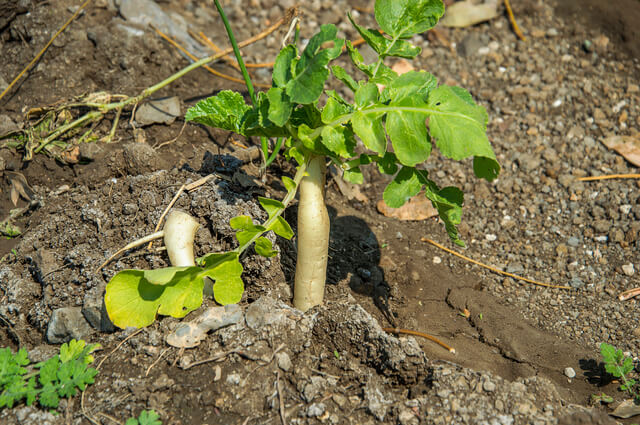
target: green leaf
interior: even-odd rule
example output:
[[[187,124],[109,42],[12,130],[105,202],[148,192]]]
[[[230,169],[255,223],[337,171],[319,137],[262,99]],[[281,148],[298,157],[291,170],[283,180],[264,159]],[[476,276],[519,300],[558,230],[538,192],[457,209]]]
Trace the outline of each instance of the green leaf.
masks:
[[[496,159],[492,158],[487,158],[479,156],[475,156],[473,162],[473,167],[474,173],[477,177],[487,179],[485,180],[491,181],[495,179],[498,175],[500,171],[500,167]]]
[[[283,184],[288,193],[296,189],[296,185],[297,186],[294,180],[286,176],[283,176],[282,178]]]
[[[349,131],[346,127],[342,126],[333,127],[329,126],[325,126],[321,133],[322,144],[330,151],[343,158],[349,158],[354,156],[355,140],[349,135]]]
[[[362,109],[374,104],[378,102],[379,91],[377,85],[373,83],[369,82],[359,86],[355,93],[354,100],[356,105],[358,109]]]
[[[397,103],[409,97],[417,96],[425,103],[430,92],[437,87],[437,79],[431,74],[425,71],[410,71],[401,75],[400,75],[389,84],[385,89],[390,100]]]
[[[297,55],[297,48],[293,45],[289,44],[279,52],[274,64],[272,76],[273,84],[277,87],[284,87],[292,78],[292,69],[293,61]]]
[[[361,167],[354,167],[343,171],[343,176],[342,176],[344,180],[350,183],[357,184],[362,184],[364,180],[362,172],[360,168]]]
[[[600,347],[601,355],[606,363],[615,363],[616,361],[616,350],[612,345],[605,343],[601,343]]]
[[[280,201],[268,198],[262,197],[258,197],[259,202],[262,207],[267,213],[270,218],[277,213],[285,209],[284,204]]]
[[[311,38],[301,57],[298,61],[294,60],[295,66],[292,77],[285,85],[286,91],[292,102],[302,104],[309,104],[317,101],[322,93],[325,83],[329,75],[328,63],[340,55],[344,40],[336,38],[337,28],[331,24],[326,25],[322,25],[320,31]],[[333,47],[322,49],[321,46],[327,41],[333,41]]]
[[[354,92],[358,89],[358,83],[341,67],[337,65],[331,66],[331,69],[333,74],[336,78],[342,82]]]
[[[269,229],[270,230],[274,231],[275,234],[288,240],[292,238],[294,234],[290,226],[286,220],[280,215],[274,222]]]
[[[446,187],[440,190],[434,182],[428,180],[425,190],[425,195],[432,203],[438,212],[440,217],[444,223],[447,232],[451,240],[458,245],[464,247],[464,242],[459,238],[457,228],[461,221],[463,198],[463,194],[461,190],[455,187]]]
[[[407,58],[411,59],[416,57],[421,51],[421,49],[404,40],[392,40],[387,38],[377,30],[373,29],[366,29],[358,25],[352,18],[350,14],[347,14],[352,24],[367,43],[382,58],[389,56],[394,56]]]
[[[148,270],[144,270],[144,277],[150,284],[157,285],[165,285],[171,282],[174,278],[177,273],[185,270],[189,268],[189,266],[184,266],[180,267],[171,267]]]
[[[440,18],[444,13],[444,6],[441,0],[376,0],[375,7],[375,19],[382,30],[387,34],[394,38],[406,38],[416,34],[422,33],[434,27]]]
[[[159,415],[153,410],[147,411],[145,410],[140,413],[138,420],[131,418],[128,420],[126,425],[130,425],[128,421],[132,419],[136,422],[132,425],[162,425],[162,423],[159,419]]]
[[[365,64],[362,56],[358,50],[352,45],[350,41],[347,41],[346,44],[348,53],[351,60],[354,65],[368,76],[371,77],[373,76],[373,71],[375,67],[375,64]]]
[[[108,315],[112,322],[120,328],[133,327],[138,328],[148,326],[155,320],[156,314],[168,315],[179,318],[198,308],[202,303],[203,279],[199,276],[200,268],[196,267],[189,267],[175,273],[171,281],[162,286],[152,284],[145,277],[146,270],[124,270],[115,275],[106,286],[105,303]]]
[[[399,208],[407,202],[412,197],[419,193],[423,186],[423,183],[415,169],[416,168],[404,166],[398,173],[390,183],[388,184],[383,193],[384,202],[391,208]]]
[[[253,108],[246,104],[242,95],[236,92],[225,90],[216,95],[200,101],[186,112],[185,121],[193,121],[214,127],[236,132],[242,135],[243,121],[246,113]]]
[[[320,137],[316,137],[315,139],[311,139],[310,135],[315,131],[305,124],[301,124],[298,128],[298,138],[302,143],[304,147],[314,153],[322,155],[329,153],[327,149],[323,144]]]
[[[260,255],[268,258],[277,255],[277,251],[273,250],[272,244],[267,238],[263,237],[259,237],[255,242],[255,251]]]
[[[321,117],[321,111],[313,104],[308,104],[301,107],[297,107],[293,112],[290,120],[291,124],[295,127],[299,127],[303,124],[311,128],[316,128],[324,124],[323,123]]]
[[[383,114],[375,114],[371,113],[367,114],[361,111],[357,111],[353,114],[351,122],[354,132],[362,141],[366,147],[380,154],[384,154],[387,146],[387,140],[382,121]]]
[[[429,123],[430,132],[443,155],[456,160],[460,160],[472,156],[485,158],[481,163],[485,168],[485,172],[479,169],[481,177],[500,169],[486,134],[486,128],[488,117],[484,108],[473,103],[467,92],[462,89],[454,89],[449,86],[442,85],[432,91],[429,96],[427,106],[437,111],[430,116]],[[491,160],[496,163],[492,166],[488,166]]]
[[[271,87],[266,94],[269,101],[268,119],[276,125],[276,126],[281,127],[288,121],[294,106],[282,88]]]
[[[396,173],[398,169],[398,164],[397,158],[394,154],[390,152],[386,152],[383,157],[374,158],[377,163],[380,173],[392,175]]]
[[[251,217],[246,215],[242,215],[234,217],[230,220],[230,227],[235,230],[246,230],[254,226],[253,221]]]
[[[386,129],[391,141],[396,155],[399,162],[407,166],[414,166],[425,161],[429,157],[431,150],[431,143],[430,138],[427,132],[425,123],[426,117],[425,113],[419,112],[419,108],[425,104],[417,97],[407,97],[398,102],[394,102],[389,106],[405,106],[415,108],[416,112],[401,110],[388,112],[386,122]]]
[[[323,123],[328,124],[332,122],[337,118],[343,115],[345,115],[351,112],[353,109],[345,105],[335,98],[333,97],[329,97],[323,109],[321,114],[321,118]]]
[[[281,119],[282,115],[286,114],[286,99],[281,99],[282,104],[277,106],[272,110],[268,95],[263,92],[259,92],[256,101],[257,103],[256,108],[247,111],[242,122],[242,129],[237,133],[247,136],[282,137],[289,137],[290,135],[287,129],[274,123],[270,118],[270,113],[277,119]]]
[[[223,305],[238,303],[241,299],[244,291],[244,286],[241,277],[243,269],[240,263],[236,252],[230,252],[226,253],[213,253],[203,257],[205,268],[203,275],[208,277],[214,280],[213,290],[216,302]]]

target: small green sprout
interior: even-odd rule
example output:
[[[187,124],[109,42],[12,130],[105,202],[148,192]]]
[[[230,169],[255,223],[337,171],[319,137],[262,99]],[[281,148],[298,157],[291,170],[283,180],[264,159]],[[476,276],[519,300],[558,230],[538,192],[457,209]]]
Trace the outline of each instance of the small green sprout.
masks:
[[[600,348],[601,354],[604,360],[606,371],[615,377],[621,379],[622,383],[619,387],[621,391],[625,391],[633,398],[637,401],[640,401],[640,393],[637,380],[627,377],[634,369],[633,359],[631,357],[625,356],[622,350],[616,348],[611,345],[605,343],[601,343]]]

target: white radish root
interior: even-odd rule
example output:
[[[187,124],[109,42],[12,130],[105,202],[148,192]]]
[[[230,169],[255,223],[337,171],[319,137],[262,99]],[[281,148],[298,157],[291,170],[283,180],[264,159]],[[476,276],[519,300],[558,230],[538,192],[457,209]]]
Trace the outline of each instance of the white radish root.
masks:
[[[299,188],[300,198],[298,209],[298,228],[297,243],[298,247],[294,289],[294,306],[300,310],[305,311],[323,302],[328,256],[329,235],[330,225],[329,216],[325,205],[324,192],[326,170],[325,157],[319,156],[311,159],[307,167],[307,175],[301,180]]]

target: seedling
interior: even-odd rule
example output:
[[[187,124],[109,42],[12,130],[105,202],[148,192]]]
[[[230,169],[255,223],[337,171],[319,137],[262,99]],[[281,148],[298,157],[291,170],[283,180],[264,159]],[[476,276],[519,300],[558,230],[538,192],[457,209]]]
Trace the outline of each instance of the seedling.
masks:
[[[611,345],[605,343],[601,343],[600,348],[601,354],[605,363],[605,370],[616,378],[620,378],[623,383],[619,386],[620,390],[628,393],[637,403],[640,402],[640,390],[637,380],[629,377],[629,374],[634,371],[633,359],[623,354],[622,350],[616,348]]]
[[[145,411],[147,410],[141,412],[138,418],[130,418],[126,421],[125,425],[162,425],[162,421],[159,420],[159,415],[153,410]]]
[[[59,354],[54,356],[43,362],[31,364],[26,350],[23,348],[14,354],[9,347],[0,350],[0,387],[2,391],[0,395],[0,408],[9,407],[24,400],[30,405],[37,401],[41,406],[49,408],[57,408],[61,398],[69,398],[75,396],[78,388],[83,392],[87,385],[92,384],[98,371],[87,366],[94,361],[91,353],[100,348],[99,344],[86,345],[84,341],[71,340],[61,346]]]
[[[277,138],[284,140],[285,157],[298,163],[295,178],[282,177],[287,193],[282,201],[258,198],[269,217],[263,224],[255,224],[249,216],[234,217],[230,224],[237,232],[238,247],[229,253],[208,255],[198,260],[201,267],[171,268],[151,271],[129,270],[118,273],[107,286],[106,307],[116,326],[144,326],[152,322],[157,313],[181,317],[202,304],[202,277],[214,279],[214,297],[220,304],[239,303],[243,292],[239,255],[252,245],[258,254],[269,257],[277,254],[264,234],[269,231],[289,239],[294,233],[281,215],[299,190],[297,256],[294,289],[294,305],[304,311],[323,302],[328,257],[329,219],[324,199],[327,163],[332,163],[343,170],[343,179],[353,183],[363,183],[361,166],[375,162],[380,172],[395,176],[384,191],[383,197],[387,205],[396,209],[423,190],[438,212],[452,241],[463,246],[456,227],[461,221],[463,194],[457,187],[440,188],[421,166],[429,158],[433,141],[444,156],[456,160],[473,157],[473,171],[479,177],[493,181],[500,169],[486,134],[488,117],[484,108],[475,104],[470,94],[462,88],[438,84],[436,77],[425,71],[412,71],[400,76],[384,63],[388,57],[415,58],[421,51],[408,40],[434,27],[445,10],[441,0],[376,0],[375,17],[382,31],[361,27],[349,16],[350,22],[379,57],[374,63],[367,63],[351,42],[338,37],[335,25],[323,25],[301,52],[296,39],[280,51],[274,63],[271,88],[252,97],[252,105],[248,105],[240,93],[226,90],[199,102],[186,113],[187,120],[231,131],[246,137]],[[323,88],[331,74],[353,93],[354,102],[350,102],[335,91]],[[359,76],[355,77],[342,67],[329,64],[341,54],[344,46]],[[359,140],[365,149],[365,153],[355,154]],[[118,297],[112,297],[117,287]]]

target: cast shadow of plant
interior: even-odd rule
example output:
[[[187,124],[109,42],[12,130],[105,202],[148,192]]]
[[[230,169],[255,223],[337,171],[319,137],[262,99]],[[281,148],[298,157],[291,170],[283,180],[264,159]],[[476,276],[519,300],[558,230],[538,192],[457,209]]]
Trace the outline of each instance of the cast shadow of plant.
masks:
[[[613,375],[609,374],[605,369],[605,362],[599,362],[594,359],[581,359],[579,362],[580,368],[584,371],[584,375],[589,383],[596,386],[601,387],[605,386],[611,383],[614,379]]]
[[[379,243],[374,233],[363,219],[353,216],[338,216],[335,208],[327,206],[331,222],[328,265],[327,270],[327,285],[335,285],[347,281],[350,289],[359,294],[371,297],[377,307],[391,324],[396,324],[389,304],[390,288],[384,277],[384,272],[379,266],[381,255]],[[295,271],[295,248],[292,244],[283,250],[290,252],[294,258],[283,258],[283,269],[288,282],[293,282]],[[297,207],[293,206],[287,210],[287,220],[297,233],[296,224]],[[287,242],[279,238],[279,242]],[[278,243],[283,248],[284,244]]]

